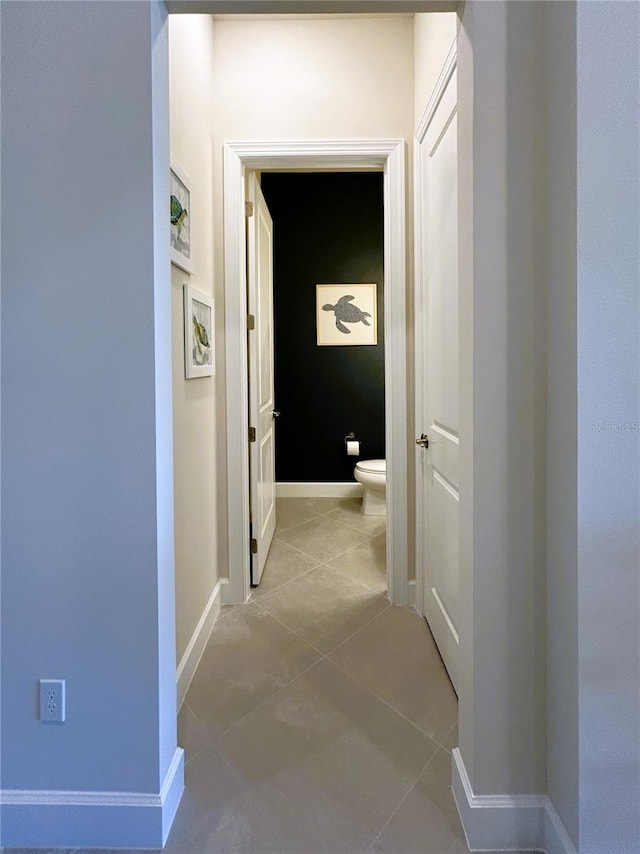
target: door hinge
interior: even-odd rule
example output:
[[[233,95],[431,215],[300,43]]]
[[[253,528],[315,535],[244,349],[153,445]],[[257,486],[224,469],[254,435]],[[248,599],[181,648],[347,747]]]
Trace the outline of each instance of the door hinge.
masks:
[[[252,314],[248,314],[247,317],[247,327],[249,331],[251,331],[255,329],[255,316]]]
[[[256,428],[254,427],[249,427],[248,434],[249,442],[255,442],[256,440]]]
[[[257,539],[253,538],[251,540],[251,553],[253,554],[257,554],[258,552],[258,546]]]
[[[254,206],[253,202],[249,201],[245,201],[245,216],[248,218],[253,216],[254,214]]]

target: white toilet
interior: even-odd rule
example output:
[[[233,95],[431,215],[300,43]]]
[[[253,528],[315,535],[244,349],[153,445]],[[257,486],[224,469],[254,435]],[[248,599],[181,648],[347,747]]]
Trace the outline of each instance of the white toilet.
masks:
[[[382,516],[386,514],[386,459],[377,459],[375,460],[362,460],[356,464],[354,471],[354,478],[364,486],[364,495],[362,505],[362,513],[366,515]]]

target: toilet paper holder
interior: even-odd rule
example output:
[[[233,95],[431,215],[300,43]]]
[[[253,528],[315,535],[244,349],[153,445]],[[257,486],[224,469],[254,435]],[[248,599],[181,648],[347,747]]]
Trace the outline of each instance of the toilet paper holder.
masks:
[[[356,439],[355,434],[352,430],[350,433],[346,435],[344,440],[345,444],[345,450],[348,456],[360,456],[360,442]]]

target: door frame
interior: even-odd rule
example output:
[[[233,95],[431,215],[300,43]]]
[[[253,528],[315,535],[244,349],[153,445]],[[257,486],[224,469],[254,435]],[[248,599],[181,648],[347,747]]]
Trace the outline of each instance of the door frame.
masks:
[[[419,436],[425,428],[422,420],[426,399],[426,347],[422,336],[416,333],[421,329],[427,310],[427,291],[421,284],[425,268],[423,230],[425,206],[422,196],[422,179],[423,175],[420,148],[446,88],[457,67],[457,37],[453,42],[415,132],[413,149],[414,183],[414,231],[415,339],[414,361],[415,383],[414,387],[415,401],[415,435]],[[416,478],[415,489],[415,536],[416,578],[415,609],[425,618],[424,603],[425,568],[427,555],[425,518],[426,514],[425,483],[424,451],[417,445],[414,449]]]
[[[245,214],[245,174],[247,170],[378,170],[384,173],[384,282],[385,364],[385,415],[387,476],[387,591],[392,604],[407,604],[409,587],[408,572],[407,407],[406,260],[405,141],[400,139],[360,139],[340,141],[263,141],[227,142],[224,146],[223,189],[226,390],[227,476],[229,578],[220,593],[224,604],[246,603],[250,592],[248,413],[247,325]]]

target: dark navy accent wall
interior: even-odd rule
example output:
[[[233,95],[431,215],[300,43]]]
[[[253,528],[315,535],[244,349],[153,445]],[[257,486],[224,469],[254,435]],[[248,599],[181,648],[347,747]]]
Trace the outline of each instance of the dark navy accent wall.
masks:
[[[361,458],[383,458],[385,454],[384,413],[383,219],[383,174],[368,173],[264,173],[260,183],[274,222],[275,404],[281,415],[276,426],[276,477],[278,481],[352,481],[356,457],[347,457],[343,437],[352,430],[361,442]],[[378,343],[374,346],[316,346],[316,284],[353,284],[373,282],[378,285]]]

